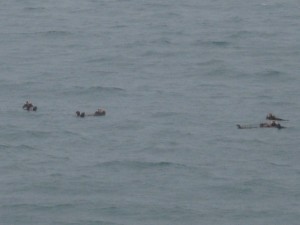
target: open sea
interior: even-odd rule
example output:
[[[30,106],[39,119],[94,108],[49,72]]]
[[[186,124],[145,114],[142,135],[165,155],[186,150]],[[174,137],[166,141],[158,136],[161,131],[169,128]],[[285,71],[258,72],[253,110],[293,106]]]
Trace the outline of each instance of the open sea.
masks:
[[[246,1],[226,0],[48,0],[11,0],[0,2],[0,115],[0,225],[9,225],[300,225],[300,73],[300,0],[258,0]],[[237,129],[236,124],[253,126],[266,121],[267,112],[289,120],[280,124],[287,129]],[[77,110],[88,113],[94,113],[98,108],[106,109],[106,116],[78,118],[75,114]],[[27,99],[39,108],[35,113],[21,109]]]

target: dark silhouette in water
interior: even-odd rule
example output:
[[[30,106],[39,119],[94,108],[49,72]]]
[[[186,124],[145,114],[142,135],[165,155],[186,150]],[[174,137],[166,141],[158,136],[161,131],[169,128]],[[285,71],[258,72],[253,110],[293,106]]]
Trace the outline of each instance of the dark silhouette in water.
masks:
[[[106,115],[106,111],[102,109],[99,108],[94,114],[94,116],[101,116]]]
[[[274,121],[273,120],[271,124],[267,123],[261,123],[260,126],[262,128],[279,128],[277,129],[285,128],[279,124]]]
[[[243,125],[237,124],[237,128],[240,129],[244,129],[259,128],[274,128],[281,129],[286,127],[280,125],[280,124],[275,122],[274,120],[272,123],[261,123],[258,125]]]
[[[98,109],[95,113],[90,114],[86,114],[83,112],[81,113],[80,111],[76,111],[77,118],[78,117],[93,116],[102,116],[106,115],[106,111],[102,109]]]
[[[258,125],[243,125],[237,124],[237,128],[239,129],[243,129],[260,128],[276,128],[280,129],[285,128],[285,127],[275,121],[287,121],[289,120],[282,119],[277,117],[271,113],[269,113],[266,117],[267,120],[272,120],[272,122],[270,123],[261,123]]]
[[[26,102],[23,106],[22,108],[25,110],[30,111],[37,111],[37,106],[34,106],[31,102],[27,101]]]
[[[78,117],[83,117],[81,118],[85,117],[85,112],[81,112],[80,114],[80,111],[76,111],[77,118]]]
[[[267,120],[272,120],[283,121],[287,121],[289,120],[282,119],[277,117],[271,113],[269,113],[266,117]]]

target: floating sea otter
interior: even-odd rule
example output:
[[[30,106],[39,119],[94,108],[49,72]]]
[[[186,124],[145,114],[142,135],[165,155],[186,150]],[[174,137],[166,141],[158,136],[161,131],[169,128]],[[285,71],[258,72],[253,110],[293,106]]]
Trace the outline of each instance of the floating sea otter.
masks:
[[[274,128],[281,129],[286,127],[280,125],[280,124],[275,122],[274,120],[272,123],[261,123],[257,126],[258,125],[241,125],[237,124],[237,128],[240,129],[244,129],[259,128]]]
[[[274,122],[276,121],[272,121],[272,123],[271,124],[267,123],[261,123],[260,126],[262,128],[279,128],[277,129],[286,128],[280,125],[281,124]]]
[[[37,111],[37,106],[34,106],[31,102],[27,101],[26,102],[23,106],[22,108],[25,110],[30,111]]]
[[[282,119],[277,117],[271,113],[269,113],[266,117],[267,120],[272,120],[272,123],[261,123],[258,125],[243,125],[237,124],[237,128],[239,129],[243,129],[260,128],[276,128],[280,129],[285,128],[285,127],[278,123],[275,122],[278,121],[287,121],[289,120]]]
[[[85,114],[85,112],[76,111],[77,118],[78,117],[82,117],[82,118],[86,116],[102,116],[106,115],[106,111],[102,109],[98,109],[95,113],[91,114]]]
[[[84,112],[80,113],[80,111],[76,111],[77,118],[78,117],[85,117],[85,113]]]
[[[266,117],[267,120],[272,120],[283,121],[287,121],[289,120],[282,119],[277,117],[271,113],[269,113]]]

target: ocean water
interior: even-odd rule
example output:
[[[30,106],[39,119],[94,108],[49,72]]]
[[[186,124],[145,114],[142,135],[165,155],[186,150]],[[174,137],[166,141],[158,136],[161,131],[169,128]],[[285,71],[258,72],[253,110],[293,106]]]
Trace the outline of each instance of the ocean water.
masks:
[[[54,1],[12,0],[0,2],[0,97],[1,101],[0,160],[0,225],[15,225],[39,224],[48,225],[188,225],[281,224],[298,225],[300,220],[300,166],[299,129],[300,43],[300,1],[258,0],[249,1],[193,0],[148,1],[142,0],[58,0]],[[256,125],[265,121],[265,115],[270,112],[290,121],[281,123],[287,129],[237,129],[235,124]],[[77,110],[92,113],[100,107],[106,110],[106,116],[78,118],[74,115]],[[26,112],[21,107],[27,99],[39,107],[37,112]]]

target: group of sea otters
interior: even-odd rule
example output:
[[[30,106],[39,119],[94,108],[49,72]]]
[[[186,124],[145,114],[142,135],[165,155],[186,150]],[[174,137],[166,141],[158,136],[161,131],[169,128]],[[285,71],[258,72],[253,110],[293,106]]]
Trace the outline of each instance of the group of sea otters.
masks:
[[[29,111],[37,111],[37,106],[34,106],[30,101],[26,101],[24,105],[23,104],[23,109]]]
[[[281,123],[279,123],[275,122],[278,121],[288,121],[277,117],[271,113],[269,113],[266,117],[267,120],[272,120],[272,122],[270,123],[260,123],[259,126],[261,128],[279,128],[277,129],[285,128],[279,124]],[[76,116],[79,117],[83,118],[86,116],[104,116],[106,113],[107,112],[103,109],[100,108],[93,113],[86,114],[85,112],[76,111]],[[26,101],[24,105],[23,104],[23,109],[29,111],[37,111],[37,106],[34,106],[30,101]],[[251,128],[256,128],[252,126],[246,126],[248,125],[242,126],[238,124],[237,123],[237,127],[240,129]]]
[[[107,113],[106,112],[105,110],[99,108],[98,110],[93,113],[87,114],[85,114],[85,112],[76,111],[76,116],[78,117],[82,117],[82,118],[86,116],[103,116]]]
[[[106,115],[106,111],[103,109],[100,108],[93,113],[86,114],[85,112],[76,111],[76,116],[79,117],[84,118],[86,116],[102,116]],[[25,110],[30,111],[37,111],[37,106],[34,106],[30,101],[26,101],[22,108]]]
[[[282,119],[277,117],[271,113],[269,113],[266,117],[267,120],[271,120],[273,122],[269,123],[269,122],[264,123],[260,123],[259,126],[261,128],[276,128],[281,129],[286,127],[282,126],[281,125],[281,124],[275,121],[287,121],[289,120]],[[244,126],[242,125],[237,124],[237,127],[240,129],[257,128],[257,126],[245,125]]]
[[[285,128],[279,124],[281,123],[279,123],[275,122],[278,121],[286,121],[288,120],[282,119],[277,117],[271,113],[269,113],[266,117],[267,120],[272,120],[272,122],[270,123],[262,123],[261,122],[260,127],[271,127],[280,128],[278,129]]]

